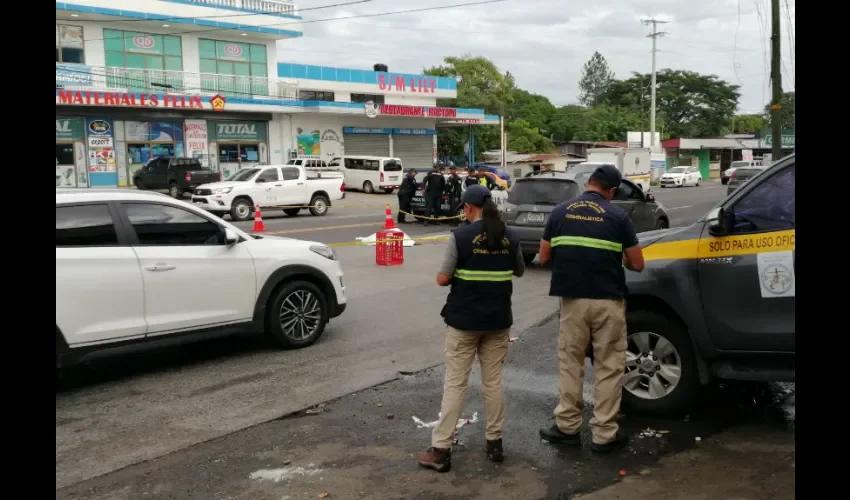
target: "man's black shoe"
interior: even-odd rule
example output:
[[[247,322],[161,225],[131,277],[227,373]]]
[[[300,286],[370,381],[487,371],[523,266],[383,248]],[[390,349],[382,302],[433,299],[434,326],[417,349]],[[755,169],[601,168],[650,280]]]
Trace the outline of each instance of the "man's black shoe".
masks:
[[[555,424],[549,428],[540,429],[539,434],[542,439],[550,443],[557,444],[581,445],[580,432],[570,434],[562,432]]]
[[[625,446],[629,443],[629,438],[625,435],[618,432],[614,439],[608,443],[602,444],[592,443],[591,447],[592,451],[600,453],[605,453],[617,450]]]

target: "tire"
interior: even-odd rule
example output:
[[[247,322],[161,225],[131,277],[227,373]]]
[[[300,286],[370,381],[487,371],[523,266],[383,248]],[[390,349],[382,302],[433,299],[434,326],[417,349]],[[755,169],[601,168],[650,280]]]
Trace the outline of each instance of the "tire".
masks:
[[[182,193],[175,182],[172,181],[169,185],[168,191],[170,196],[176,199],[180,199],[182,197]]]
[[[327,214],[329,206],[329,200],[323,195],[314,195],[310,202],[310,206],[309,210],[312,216],[323,216]]]
[[[465,214],[462,203],[458,208],[455,215],[458,216],[458,223],[463,223],[467,222]]]
[[[230,213],[231,218],[235,221],[245,221],[250,219],[253,212],[253,207],[250,201],[246,198],[239,198],[232,203]]]
[[[524,255],[523,253],[523,259],[526,266],[531,265],[537,254],[535,253],[525,253]]]
[[[140,178],[136,178],[135,180],[134,178],[134,185],[140,190],[145,190],[144,182]]]
[[[215,215],[218,216],[218,217],[223,219],[227,213],[228,212],[211,212]]]
[[[695,400],[701,387],[698,374],[695,354],[687,332],[677,323],[656,312],[647,310],[627,311],[627,330],[628,340],[626,373],[623,380],[623,405],[640,413],[658,416],[669,416],[679,414],[687,410]],[[643,354],[654,353],[665,340],[667,356],[656,361],[649,357],[644,358]],[[658,367],[663,360],[662,369],[648,376],[648,372],[640,373],[639,360],[645,360],[646,366]],[[667,392],[651,396],[648,390],[651,383]],[[679,379],[673,383],[672,368],[677,364],[679,368]],[[665,371],[670,378],[665,378]],[[653,384],[662,382],[657,386]]]
[[[291,208],[289,209],[285,209],[283,210],[286,215],[292,217],[294,217],[298,215],[301,209],[299,208]]]
[[[727,185],[729,181],[729,179],[727,178],[721,178],[721,184],[723,185]]]
[[[373,184],[369,181],[365,181],[363,184],[362,189],[365,193],[369,194],[373,194],[375,191]]]
[[[322,291],[315,284],[305,281],[292,281],[283,285],[270,297],[266,315],[266,323],[267,331],[278,345],[286,349],[294,349],[306,347],[315,343],[322,334],[328,321],[328,311],[327,300]],[[304,324],[307,328],[305,332],[300,329],[298,314],[304,315]]]
[[[394,190],[393,188],[383,188],[384,193],[388,194],[392,194]]]
[[[698,187],[700,186],[701,180],[699,177],[696,182],[695,186]]]
[[[656,222],[655,229],[668,229],[669,227],[669,221],[663,218],[659,218]]]

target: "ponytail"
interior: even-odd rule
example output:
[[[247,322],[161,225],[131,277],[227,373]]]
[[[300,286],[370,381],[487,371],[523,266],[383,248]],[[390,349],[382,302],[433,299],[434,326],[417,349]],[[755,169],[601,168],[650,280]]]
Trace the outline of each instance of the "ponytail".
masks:
[[[482,222],[486,238],[485,245],[488,250],[495,250],[504,248],[503,241],[505,234],[505,224],[501,218],[500,214],[496,205],[492,199],[488,197],[482,207]]]

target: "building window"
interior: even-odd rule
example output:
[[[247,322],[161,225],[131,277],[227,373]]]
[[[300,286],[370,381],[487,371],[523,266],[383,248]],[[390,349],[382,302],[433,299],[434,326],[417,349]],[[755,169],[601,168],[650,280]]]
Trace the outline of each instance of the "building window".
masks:
[[[83,27],[79,26],[63,25],[56,25],[56,63],[66,63],[85,64]]]
[[[176,90],[183,90],[182,66],[182,49],[180,37],[174,36],[104,29],[105,61],[107,68],[125,68],[119,71],[107,69],[107,83],[110,87],[123,88],[139,91],[172,92]]]
[[[201,89],[208,92],[227,93],[244,96],[257,95],[269,95],[269,91],[267,55],[267,46],[260,44],[251,44],[203,39],[199,39],[199,46],[201,81]]]
[[[384,95],[379,95],[357,94],[351,93],[351,102],[358,103],[365,103],[370,101],[377,105],[384,104]]]
[[[329,102],[335,102],[335,96],[334,92],[327,92],[307,90],[299,90],[299,100],[309,100]]]

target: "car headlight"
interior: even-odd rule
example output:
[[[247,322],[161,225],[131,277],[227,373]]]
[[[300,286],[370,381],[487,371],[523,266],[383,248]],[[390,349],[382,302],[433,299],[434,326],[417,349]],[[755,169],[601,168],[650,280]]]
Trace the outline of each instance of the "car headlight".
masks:
[[[226,188],[217,189],[214,194],[227,194],[231,192],[233,188],[231,187]]]
[[[336,260],[336,255],[333,249],[325,245],[319,244],[315,244],[310,246],[310,250],[330,260]]]

